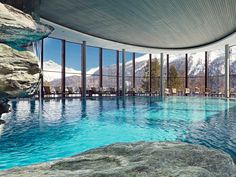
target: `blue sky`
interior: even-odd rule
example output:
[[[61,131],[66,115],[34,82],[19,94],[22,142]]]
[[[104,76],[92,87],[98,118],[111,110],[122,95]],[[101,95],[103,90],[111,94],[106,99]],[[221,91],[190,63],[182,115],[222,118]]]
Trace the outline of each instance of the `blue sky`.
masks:
[[[52,60],[60,65],[61,61],[61,41],[56,39],[49,38],[45,38],[47,39],[44,39],[44,61]],[[66,67],[73,68],[77,70],[81,70],[81,48],[79,44],[72,43],[68,42],[66,42]],[[94,47],[91,47],[87,46],[86,55],[87,53],[87,69],[92,69],[90,68],[98,67],[99,61],[98,62],[99,56],[99,49]],[[103,51],[103,66],[106,66],[111,65],[116,63],[116,54],[115,50],[111,50],[105,49]],[[128,61],[132,59],[132,53],[128,52],[126,52],[126,61]],[[142,55],[144,54],[136,54],[136,58]],[[121,60],[121,51],[120,53],[120,62]]]

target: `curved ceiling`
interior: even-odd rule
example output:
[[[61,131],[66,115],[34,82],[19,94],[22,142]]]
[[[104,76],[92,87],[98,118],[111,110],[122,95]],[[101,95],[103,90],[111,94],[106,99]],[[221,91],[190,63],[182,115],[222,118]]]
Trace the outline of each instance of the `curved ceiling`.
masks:
[[[115,42],[142,47],[161,49],[187,49],[204,46],[221,40],[234,33],[236,29],[236,0],[137,0],[62,0],[50,1],[46,0],[42,0],[38,12],[40,17],[49,21],[85,34]]]

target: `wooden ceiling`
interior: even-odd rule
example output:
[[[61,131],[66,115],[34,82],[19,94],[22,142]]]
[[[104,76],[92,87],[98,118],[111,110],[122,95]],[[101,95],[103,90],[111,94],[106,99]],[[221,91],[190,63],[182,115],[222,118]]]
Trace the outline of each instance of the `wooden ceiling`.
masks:
[[[124,44],[150,48],[157,49],[187,49],[204,46],[218,41],[227,37],[236,31],[236,0],[57,0],[53,1],[45,0],[40,0],[40,5],[37,11],[40,17],[52,22],[74,30],[80,32],[104,39]]]

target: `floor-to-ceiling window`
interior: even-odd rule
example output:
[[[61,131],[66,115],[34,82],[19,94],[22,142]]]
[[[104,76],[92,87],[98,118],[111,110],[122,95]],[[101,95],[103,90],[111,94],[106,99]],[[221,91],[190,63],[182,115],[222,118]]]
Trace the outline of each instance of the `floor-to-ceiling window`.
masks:
[[[99,48],[95,47],[87,46],[86,51],[86,80],[87,87],[86,85],[87,90],[93,89],[94,88],[98,89],[99,87]]]
[[[103,85],[104,89],[109,90],[107,91],[115,92],[117,88],[116,87],[116,74],[117,69],[116,64],[116,52],[115,50],[103,49]]]
[[[133,72],[132,57],[132,53],[130,52],[126,52],[125,55],[125,61],[126,59],[125,68],[125,91],[127,92],[131,90],[132,88],[132,78]]]
[[[159,93],[160,91],[160,69],[161,71],[160,62],[160,54],[152,54],[151,57],[152,55],[151,62],[151,72],[150,70],[151,76],[151,93]]]
[[[65,53],[66,57],[65,66],[66,67],[65,69],[66,75],[65,73],[66,89],[66,93],[71,94],[79,93],[81,85],[81,45],[79,44],[68,42],[66,42],[66,46]]]
[[[225,59],[225,53],[224,49],[219,49],[221,50],[217,50],[211,51],[209,52],[208,67],[208,86],[212,93],[218,94],[223,93],[224,93],[224,87],[225,81],[224,77],[225,71],[225,63],[224,57]]]
[[[230,50],[230,90],[231,96],[235,97],[236,95],[236,46],[232,46]]]
[[[135,56],[135,88],[137,92],[145,91],[149,91],[144,89],[146,88],[146,87],[144,83],[145,83],[146,79],[145,74],[146,76],[145,70],[146,64],[147,66],[148,58],[148,54],[138,53],[136,53]]]
[[[189,54],[188,61],[188,86],[193,93],[199,93],[197,92],[203,93],[205,90],[205,52],[201,52],[199,53],[195,53]]]
[[[149,72],[150,74],[149,67],[149,54],[136,53],[135,66],[135,70],[136,90],[140,93],[145,93],[149,92],[149,87],[150,77]]]
[[[44,61],[43,65],[44,73],[43,71],[44,81],[44,86],[49,86],[51,92],[55,92],[55,89],[59,89],[57,91],[59,92],[61,85],[61,40],[57,39],[50,38],[46,38],[43,40],[44,44],[44,57],[43,55]],[[45,94],[50,94],[48,93],[47,93]]]
[[[174,88],[177,89],[178,92],[182,92],[184,90],[185,86],[185,55],[183,54],[177,54],[175,55],[170,55],[169,58],[169,80],[170,88]]]

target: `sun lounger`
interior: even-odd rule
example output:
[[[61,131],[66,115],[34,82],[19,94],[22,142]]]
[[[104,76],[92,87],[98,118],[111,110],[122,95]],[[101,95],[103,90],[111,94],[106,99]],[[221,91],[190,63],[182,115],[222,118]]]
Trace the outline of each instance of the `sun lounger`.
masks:
[[[51,96],[55,96],[55,95],[51,90],[50,86],[44,86],[43,88],[43,92],[44,96],[51,97]]]
[[[236,97],[236,92],[235,88],[231,88],[230,91],[230,96],[232,97]]]
[[[171,91],[172,96],[173,95],[177,95],[177,91],[176,88],[172,88]]]
[[[205,91],[205,96],[209,96],[211,92],[211,89],[210,88],[206,88]]]
[[[165,88],[165,95],[169,96],[171,94],[169,88]]]
[[[185,96],[189,96],[190,94],[190,89],[189,88],[185,88],[184,92]]]
[[[196,87],[195,87],[194,91],[194,95],[200,95],[200,88]]]

